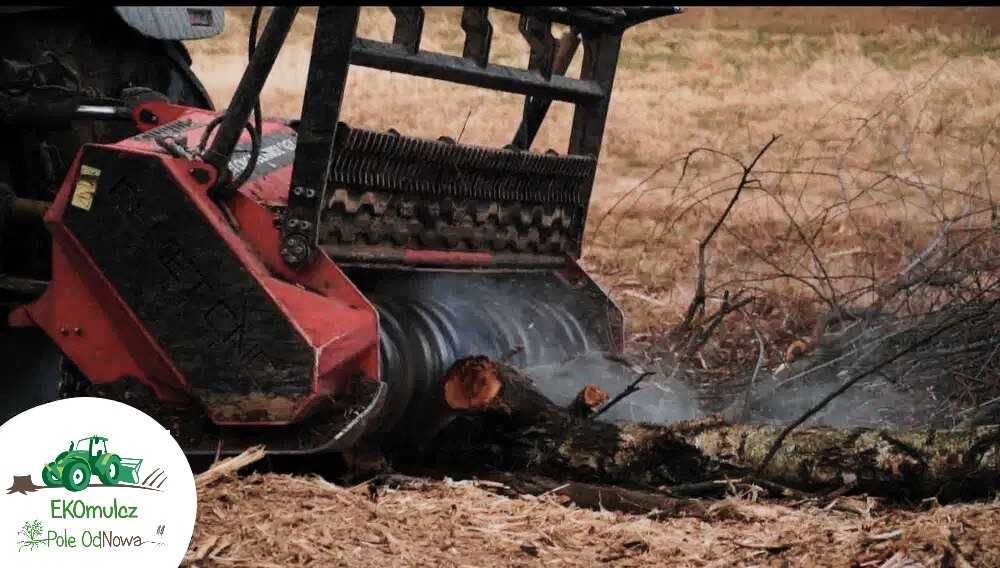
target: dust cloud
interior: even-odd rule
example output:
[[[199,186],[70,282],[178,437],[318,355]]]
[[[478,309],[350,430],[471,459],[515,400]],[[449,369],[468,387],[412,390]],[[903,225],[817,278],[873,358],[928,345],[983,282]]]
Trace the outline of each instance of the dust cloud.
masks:
[[[860,375],[865,376],[831,401],[806,422],[805,426],[825,426],[837,428],[877,428],[888,429],[955,428],[965,416],[954,402],[942,361],[925,353],[906,354],[889,365],[881,365],[914,339],[910,336],[896,346],[900,332],[897,324],[882,322],[856,323],[852,328],[827,337],[821,349],[810,357],[773,369],[761,368],[752,382],[752,369],[744,370],[736,380],[719,381],[718,377],[707,377],[702,370],[663,364],[639,383],[640,388],[612,407],[600,418],[614,421],[623,420],[665,424],[719,414],[731,422],[786,424],[799,418],[847,382]],[[529,367],[524,370],[545,394],[560,404],[568,404],[583,384],[594,384],[605,390],[612,399],[640,377],[639,370],[607,358],[601,353],[586,353],[567,362]]]

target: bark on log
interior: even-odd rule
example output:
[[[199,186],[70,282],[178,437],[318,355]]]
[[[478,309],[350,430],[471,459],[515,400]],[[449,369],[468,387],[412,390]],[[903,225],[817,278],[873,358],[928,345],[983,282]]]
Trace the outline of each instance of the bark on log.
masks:
[[[894,432],[867,429],[841,430],[826,428],[804,428],[791,433],[762,475],[767,479],[806,490],[821,490],[853,484],[858,491],[896,497],[922,498],[932,496],[946,499],[984,495],[1000,487],[1000,426],[993,425],[961,430]],[[690,443],[706,454],[755,470],[781,431],[781,427],[758,425],[726,425],[700,432],[689,438]]]
[[[477,464],[585,483],[621,484],[637,487],[658,487],[729,477],[746,477],[757,468],[781,429],[774,426],[729,424],[718,418],[663,425],[628,423],[615,424],[578,418],[546,399],[532,384],[531,379],[510,367],[480,358],[476,363],[477,372],[486,369],[501,385],[465,412],[479,412],[480,426],[476,439],[463,438],[463,448],[455,448],[445,435],[438,459],[461,465]],[[870,494],[911,498],[936,496],[941,499],[980,496],[1000,486],[1000,426],[986,426],[960,431],[893,432],[807,428],[791,433],[761,479],[807,491],[833,490],[848,485]],[[483,448],[503,448],[502,452],[475,454]],[[468,434],[469,423],[462,425]]]

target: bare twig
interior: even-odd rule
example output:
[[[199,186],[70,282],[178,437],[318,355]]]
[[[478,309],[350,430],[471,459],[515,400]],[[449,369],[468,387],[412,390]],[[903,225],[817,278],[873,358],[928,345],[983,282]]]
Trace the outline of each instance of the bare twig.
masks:
[[[730,298],[727,291],[724,295],[723,302],[719,310],[707,319],[707,323],[701,332],[691,336],[686,350],[687,356],[691,356],[698,352],[704,344],[708,342],[718,325],[720,325],[727,315],[743,307],[753,301],[752,297],[738,299],[742,291]]]
[[[641,389],[639,383],[647,377],[656,374],[653,372],[647,371],[642,373],[620,393],[617,395],[597,412],[593,416],[595,419],[622,400]]]
[[[641,366],[624,355],[608,352],[603,352],[602,357],[606,360],[615,363],[627,368],[632,371],[638,373],[642,373],[646,371]]]
[[[758,358],[754,370],[752,374],[750,383],[744,397],[743,419],[750,415],[751,401],[757,378],[760,371],[763,366],[765,358],[765,344],[761,333],[751,317],[741,310],[740,310],[749,323],[754,333],[758,346]]]
[[[695,293],[679,329],[685,331],[690,329],[696,313],[704,308],[706,298],[706,250],[712,239],[728,217],[743,191],[751,181],[750,175],[760,159],[781,135],[772,135],[771,139],[763,146],[749,164],[740,164],[742,168],[742,175],[731,198],[723,212],[706,236],[698,244],[698,273]]]
[[[611,213],[624,201],[638,190],[647,182],[659,173],[668,164],[661,164],[626,192],[617,200],[612,205],[601,217],[597,222],[594,229],[594,235],[599,234],[601,228],[604,222]]]
[[[473,108],[470,108],[464,121],[461,129],[456,139],[456,143],[460,143],[470,119],[473,112]]]

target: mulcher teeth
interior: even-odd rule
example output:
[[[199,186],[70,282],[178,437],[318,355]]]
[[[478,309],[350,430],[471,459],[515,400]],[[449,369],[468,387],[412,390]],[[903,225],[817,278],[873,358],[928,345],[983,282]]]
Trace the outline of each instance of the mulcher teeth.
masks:
[[[333,203],[327,214],[326,242],[343,243],[346,235],[362,235],[371,244],[439,246],[475,250],[508,250],[533,253],[578,252],[596,161],[586,156],[562,156],[482,147],[440,140],[428,140],[399,135],[393,131],[384,133],[341,126],[349,131],[339,139],[331,169],[331,184],[335,191]],[[367,216],[356,215],[361,203],[372,205]]]

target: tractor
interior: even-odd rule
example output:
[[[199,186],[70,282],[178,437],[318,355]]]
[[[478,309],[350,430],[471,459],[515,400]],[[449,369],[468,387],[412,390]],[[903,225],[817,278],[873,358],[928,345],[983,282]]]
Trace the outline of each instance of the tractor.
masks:
[[[394,26],[391,42],[359,35],[359,6],[322,6],[304,17],[296,5],[254,10],[246,67],[226,110],[214,110],[178,41],[206,37],[222,30],[222,11],[200,7],[116,8],[114,17],[90,6],[64,10],[21,9],[0,11],[9,38],[0,38],[0,122],[6,129],[0,175],[0,420],[53,398],[87,395],[126,401],[167,426],[188,455],[231,455],[263,443],[272,454],[308,454],[347,450],[361,442],[406,447],[408,435],[433,418],[435,385],[454,362],[471,354],[502,358],[518,368],[557,363],[591,352],[620,354],[625,346],[623,313],[578,263],[623,37],[630,26],[681,11],[672,6],[465,6],[459,22],[465,39],[460,55],[426,49],[421,7],[393,6]],[[473,145],[445,136],[426,138],[344,122],[341,109],[353,65],[523,96],[523,113],[504,146]],[[291,120],[262,114],[260,95],[296,18],[313,18],[315,26],[301,117]],[[92,472],[117,483],[124,462],[95,453],[93,437],[87,449],[70,450],[46,468],[45,481],[81,490]],[[515,15],[527,52],[527,65],[502,64],[490,54],[497,11]],[[567,147],[541,150],[535,140],[552,102],[574,105]],[[539,381],[546,396],[571,399],[582,386]],[[579,75],[566,73],[577,53],[581,60]]]
[[[89,486],[93,475],[96,474],[104,485],[115,485],[120,482],[137,483],[138,470],[141,464],[141,459],[122,458],[108,451],[107,446],[108,437],[90,436],[75,443],[71,441],[68,450],[61,453],[50,463],[43,468],[42,479],[47,486],[56,487],[61,485],[70,491],[77,492],[84,490]]]

